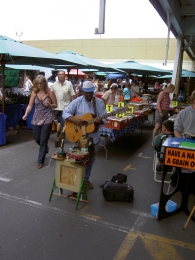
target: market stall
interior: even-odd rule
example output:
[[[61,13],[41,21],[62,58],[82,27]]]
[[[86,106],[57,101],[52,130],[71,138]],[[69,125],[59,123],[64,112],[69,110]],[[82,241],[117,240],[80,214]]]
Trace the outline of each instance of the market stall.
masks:
[[[147,120],[147,116],[143,116],[145,117],[139,117],[135,120],[138,120],[130,123],[126,126],[122,128],[117,130],[117,129],[102,127],[100,131],[100,134],[103,135],[108,135],[111,141],[112,142],[116,141],[116,139],[124,135],[125,134],[130,133],[135,131],[135,129],[141,128],[146,120]]]
[[[5,135],[6,129],[6,120],[7,116],[5,114],[1,113],[0,114],[0,146],[5,145],[6,143],[6,133]]]
[[[13,127],[14,127],[19,124],[19,122],[21,119],[23,114],[22,109],[22,105],[20,104],[6,104],[5,107],[5,112],[4,112],[7,118],[6,119],[6,128]],[[2,112],[2,107],[0,104],[0,112]]]

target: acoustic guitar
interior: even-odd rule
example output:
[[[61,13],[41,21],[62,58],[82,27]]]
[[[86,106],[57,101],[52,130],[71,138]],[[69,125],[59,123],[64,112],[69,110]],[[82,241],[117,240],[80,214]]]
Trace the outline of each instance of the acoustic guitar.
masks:
[[[99,125],[95,123],[95,120],[101,120],[114,115],[118,113],[121,113],[126,111],[130,109],[127,107],[123,107],[119,109],[118,109],[115,111],[107,113],[102,116],[96,118],[95,119],[93,114],[87,113],[81,116],[72,116],[76,119],[81,119],[85,121],[86,123],[86,124],[80,127],[80,126],[74,124],[74,123],[66,121],[65,126],[65,132],[67,139],[71,142],[77,142],[80,138],[88,133],[96,132],[98,129]]]

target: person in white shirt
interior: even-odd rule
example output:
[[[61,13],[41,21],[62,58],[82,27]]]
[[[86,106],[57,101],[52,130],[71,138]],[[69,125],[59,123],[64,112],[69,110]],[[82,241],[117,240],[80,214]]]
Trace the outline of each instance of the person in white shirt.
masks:
[[[65,79],[66,76],[64,71],[59,71],[58,74],[58,81],[54,82],[51,88],[54,92],[56,96],[57,102],[57,107],[55,110],[55,118],[61,125],[62,128],[64,125],[64,121],[62,117],[62,113],[70,103],[75,97],[75,92],[71,82]]]
[[[139,90],[139,86],[138,86],[136,81],[132,81],[131,90],[131,99],[132,97],[136,97],[140,96]]]
[[[30,94],[30,91],[33,85],[32,81],[31,81],[29,76],[27,75],[26,74],[25,82],[23,90],[23,94],[26,95]]]

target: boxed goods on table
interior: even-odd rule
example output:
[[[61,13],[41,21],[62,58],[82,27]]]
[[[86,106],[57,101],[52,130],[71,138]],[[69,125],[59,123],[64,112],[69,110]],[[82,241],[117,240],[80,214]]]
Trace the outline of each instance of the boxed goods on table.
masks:
[[[138,117],[143,117],[144,115],[144,111],[142,110],[136,110],[132,113],[135,115],[140,116]]]
[[[135,110],[142,110],[143,108],[143,104],[141,103],[137,103],[131,102],[127,104],[129,105],[128,106],[134,107],[132,108]]]
[[[124,117],[128,119],[129,123],[135,122],[134,121],[135,115],[133,114],[125,113],[125,116]]]
[[[177,203],[174,202],[170,200],[168,200],[166,204],[166,211],[168,212],[172,212],[176,210],[177,208]],[[150,206],[151,212],[151,214],[155,217],[157,217],[159,207],[159,203],[155,203],[157,204],[153,204]]]
[[[109,128],[116,129],[118,130],[128,125],[129,123],[128,119],[124,117],[122,118],[117,117],[113,116],[109,117],[107,119],[106,125],[105,123],[104,127]]]
[[[143,110],[143,114],[144,116],[148,116],[149,114],[149,109],[145,108]]]

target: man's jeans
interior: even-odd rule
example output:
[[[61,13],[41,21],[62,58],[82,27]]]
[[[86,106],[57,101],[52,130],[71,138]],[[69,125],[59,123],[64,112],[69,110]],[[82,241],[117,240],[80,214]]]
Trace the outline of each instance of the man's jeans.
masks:
[[[87,181],[89,181],[89,177],[90,177],[93,165],[96,159],[96,156],[92,157],[91,163],[87,166],[86,167],[85,175],[84,179]],[[99,142],[94,145],[95,147],[95,152],[97,155],[99,144]]]
[[[63,111],[57,110],[53,110],[54,116],[55,118],[58,122],[59,123],[61,124],[61,128],[65,127],[64,126],[64,120],[62,116]]]

